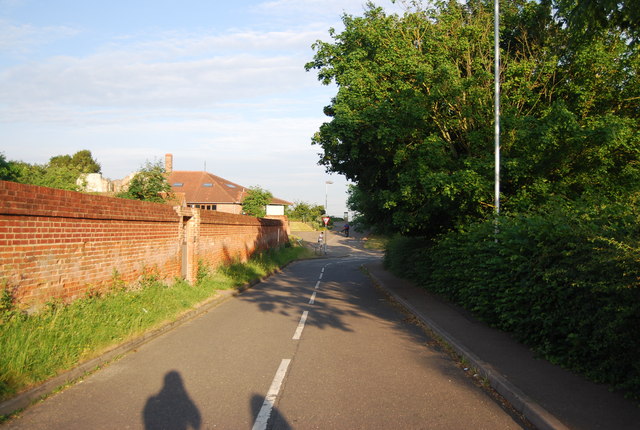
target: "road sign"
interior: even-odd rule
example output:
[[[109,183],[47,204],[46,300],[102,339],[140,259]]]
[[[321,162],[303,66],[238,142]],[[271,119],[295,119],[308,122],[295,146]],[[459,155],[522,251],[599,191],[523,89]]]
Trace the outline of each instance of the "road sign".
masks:
[[[330,217],[324,217],[322,218],[325,226],[327,226],[330,219]]]

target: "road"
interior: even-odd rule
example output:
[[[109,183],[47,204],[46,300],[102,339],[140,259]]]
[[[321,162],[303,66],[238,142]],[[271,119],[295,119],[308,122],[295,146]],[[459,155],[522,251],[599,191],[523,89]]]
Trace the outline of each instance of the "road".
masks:
[[[356,239],[331,235],[328,258],[299,261],[239,296],[157,338],[67,389],[28,409],[18,418],[6,423],[3,427],[17,429],[257,429],[517,429],[523,426],[480,388],[417,326],[376,288],[360,267],[363,262],[380,256],[363,251]]]

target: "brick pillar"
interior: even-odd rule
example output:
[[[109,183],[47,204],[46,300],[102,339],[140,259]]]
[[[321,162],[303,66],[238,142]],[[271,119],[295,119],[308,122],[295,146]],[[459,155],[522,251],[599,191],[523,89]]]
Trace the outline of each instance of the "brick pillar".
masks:
[[[189,284],[194,285],[197,280],[198,260],[198,253],[197,249],[200,232],[200,210],[189,208],[183,208],[179,206],[175,206],[174,208],[181,220],[179,239],[180,245],[181,275]]]

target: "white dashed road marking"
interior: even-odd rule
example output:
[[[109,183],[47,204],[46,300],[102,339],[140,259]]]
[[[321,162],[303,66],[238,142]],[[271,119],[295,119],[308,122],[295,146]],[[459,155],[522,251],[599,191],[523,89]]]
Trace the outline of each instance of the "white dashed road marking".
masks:
[[[260,410],[252,428],[252,430],[264,430],[267,428],[267,424],[285,376],[289,365],[291,361],[290,359],[283,359],[277,371]]]
[[[308,315],[308,311],[304,311],[301,317],[300,321],[292,338],[294,340],[299,340],[301,337],[302,332]]]

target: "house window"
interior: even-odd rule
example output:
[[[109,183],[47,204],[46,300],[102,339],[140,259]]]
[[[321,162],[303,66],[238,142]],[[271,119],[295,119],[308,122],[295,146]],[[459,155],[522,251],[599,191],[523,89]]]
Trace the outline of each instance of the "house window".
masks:
[[[193,204],[188,204],[188,207],[199,209],[216,211],[217,209],[217,205],[215,204],[195,204],[191,203]]]
[[[171,185],[174,187],[181,187],[185,184],[184,183],[178,182],[174,183]]]
[[[214,185],[211,183],[203,183],[202,186],[205,187],[211,187]]]

